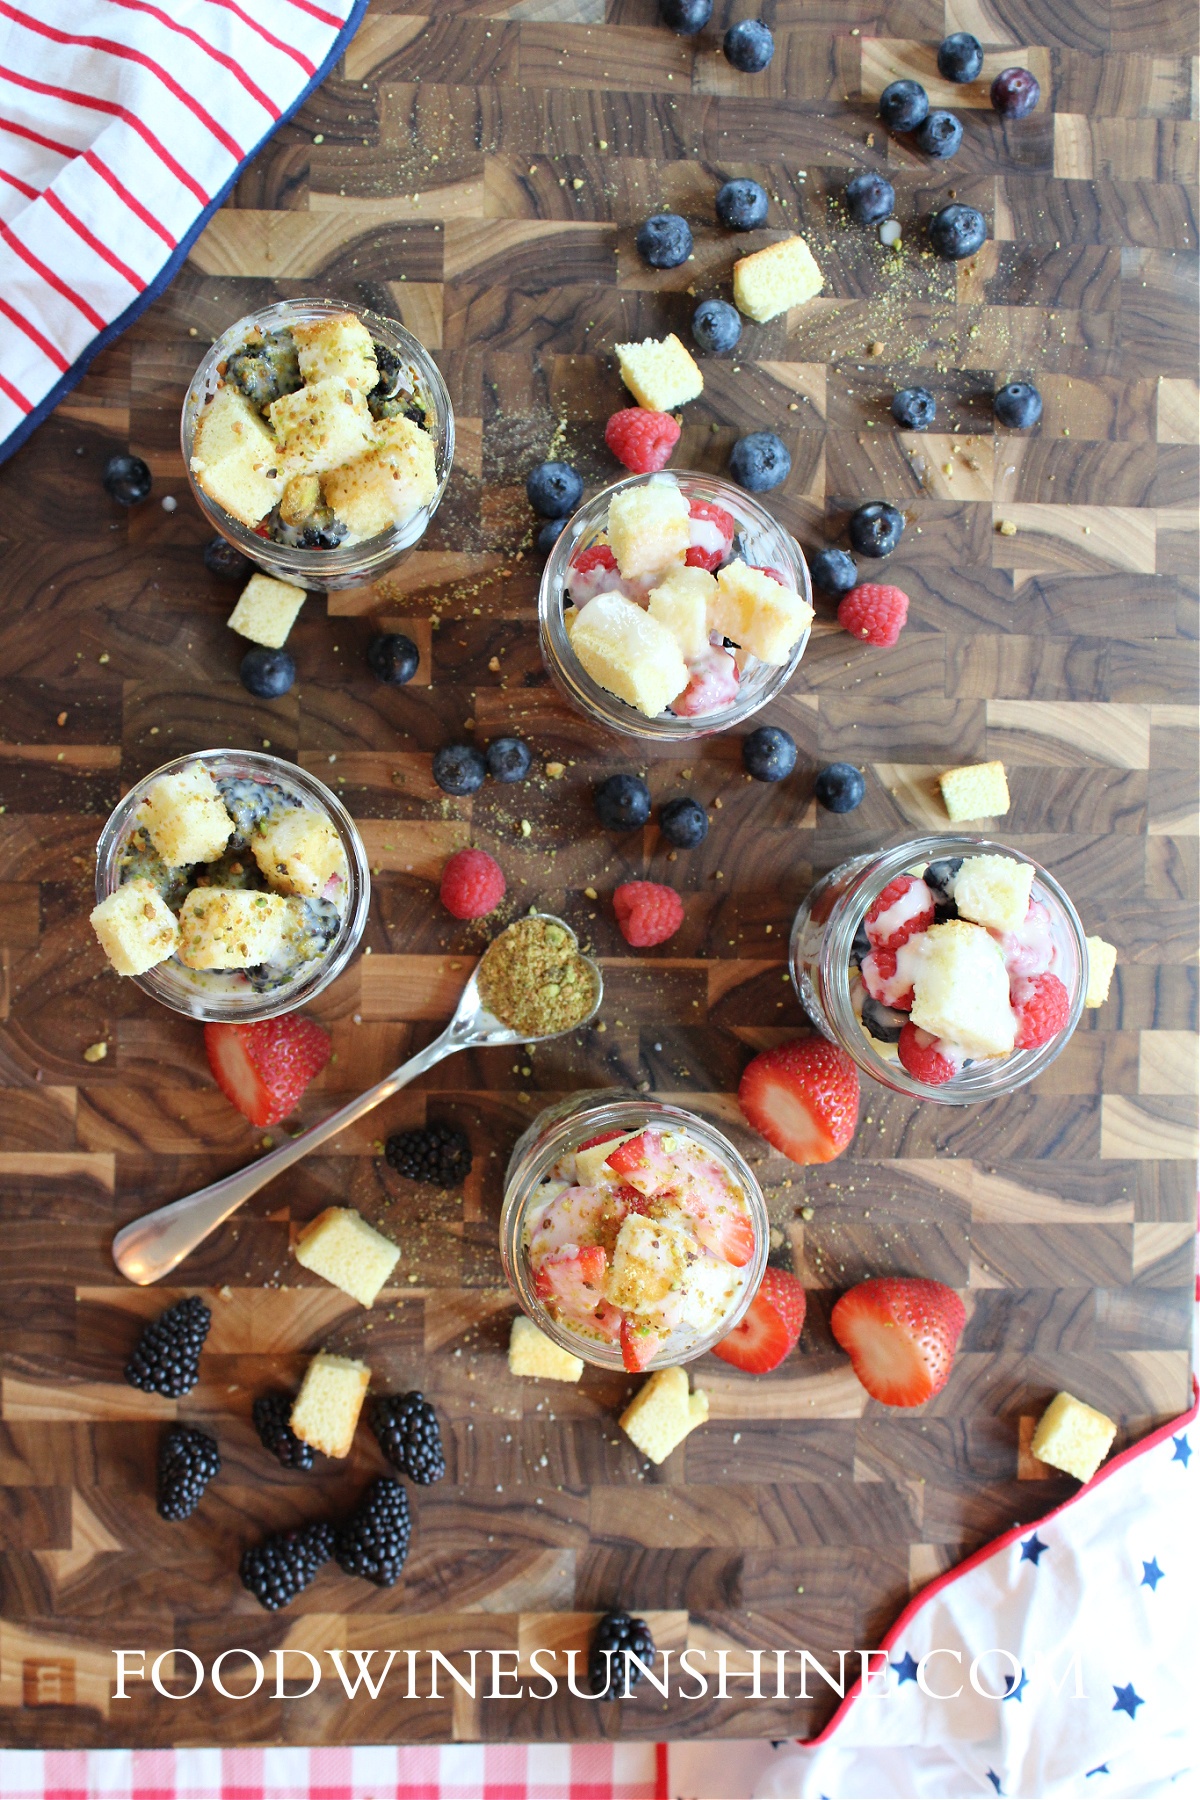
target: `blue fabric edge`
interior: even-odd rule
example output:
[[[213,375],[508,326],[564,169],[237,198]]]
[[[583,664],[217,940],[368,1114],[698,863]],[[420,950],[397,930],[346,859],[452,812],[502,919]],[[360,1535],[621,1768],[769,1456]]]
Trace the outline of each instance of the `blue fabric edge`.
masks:
[[[169,286],[189,256],[191,248],[216,211],[222,206],[244,171],[281,127],[288,123],[311,95],[323,83],[358,30],[370,0],[356,0],[350,15],[337,35],[327,57],[291,105],[273,123],[233,171],[228,179],[172,252],[165,263],[130,306],[96,336],[68,370],[0,446],[0,465],[19,449],[61,401],[77,385],[96,356],[120,336]]]

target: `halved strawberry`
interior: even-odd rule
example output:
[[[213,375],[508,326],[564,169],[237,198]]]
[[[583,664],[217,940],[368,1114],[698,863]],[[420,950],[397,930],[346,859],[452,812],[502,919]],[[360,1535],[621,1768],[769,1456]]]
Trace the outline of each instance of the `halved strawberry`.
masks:
[[[696,1238],[706,1250],[734,1267],[743,1267],[752,1260],[755,1248],[754,1230],[749,1218],[730,1199],[723,1180],[718,1188],[688,1184],[673,1197],[676,1204],[692,1221]]]
[[[636,1315],[623,1314],[621,1323],[620,1338],[623,1364],[627,1371],[635,1373],[645,1369],[666,1340],[664,1336],[645,1323],[638,1320]]]
[[[855,1375],[873,1398],[893,1407],[911,1407],[921,1405],[944,1388],[967,1317],[963,1301],[953,1289],[931,1279],[887,1277],[867,1280],[845,1293],[833,1307],[829,1322],[835,1339],[849,1354]]]
[[[805,1290],[797,1278],[787,1271],[768,1266],[759,1290],[743,1318],[713,1349],[713,1354],[748,1373],[764,1373],[776,1368],[795,1347],[802,1329],[806,1308]]]
[[[602,1246],[594,1245],[581,1248],[568,1249],[545,1258],[534,1271],[534,1290],[538,1297],[566,1321],[591,1324],[598,1307],[605,1302],[603,1286],[608,1267],[608,1257]]]
[[[227,1099],[257,1127],[275,1125],[293,1111],[308,1085],[329,1061],[332,1047],[329,1034],[313,1020],[298,1014],[288,1014],[274,1019],[246,1024],[209,1023],[204,1026],[205,1047],[212,1074]]]
[[[851,1142],[858,1121],[859,1081],[855,1064],[843,1050],[821,1037],[812,1035],[755,1056],[744,1072],[738,1090],[738,1103],[749,1124],[792,1161],[802,1164],[826,1163],[836,1157]]]
[[[620,1138],[623,1134],[619,1131],[609,1131],[589,1138],[577,1146],[577,1150],[585,1150],[594,1147],[599,1144]]]
[[[660,1134],[648,1129],[621,1144],[607,1159],[607,1165],[641,1193],[651,1195],[666,1190],[678,1184],[678,1172],[664,1151]]]

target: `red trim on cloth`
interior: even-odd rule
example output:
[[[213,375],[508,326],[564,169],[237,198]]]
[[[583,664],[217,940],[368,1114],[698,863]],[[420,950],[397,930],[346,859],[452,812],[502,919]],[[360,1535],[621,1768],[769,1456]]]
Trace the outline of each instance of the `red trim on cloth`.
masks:
[[[16,122],[0,117],[0,128],[69,158],[75,157],[80,152],[71,146],[60,143]]]
[[[307,0],[288,0],[296,8],[323,23],[337,25],[341,23],[335,16],[312,4]],[[224,0],[218,0],[218,3],[224,3]]]
[[[936,1577],[909,1602],[879,1642],[878,1649],[889,1652],[914,1618],[940,1591],[1015,1542],[1040,1529],[1091,1493],[1108,1478],[1139,1456],[1156,1447],[1196,1419],[1200,1410],[1200,1387],[1193,1376],[1193,1402],[1190,1408],[1116,1456],[1074,1494],[1038,1519],[1016,1526],[983,1546],[960,1563]],[[812,1748],[827,1742],[861,1694],[861,1681],[857,1679],[822,1731],[813,1738],[795,1740],[801,1748]]]
[[[159,236],[169,249],[175,249],[177,241],[171,234],[125,186],[90,147],[83,155],[83,161],[97,173],[140,221]]]
[[[166,28],[184,37],[196,45],[216,62],[233,74],[241,86],[259,103],[273,120],[278,113],[267,95],[250,78],[234,59],[218,49],[190,28],[178,23],[147,0],[106,0],[110,5],[144,13],[154,18]]]
[[[97,330],[102,330],[106,322],[90,305],[77,294],[23,244],[7,226],[0,222],[0,235],[18,257],[22,260],[51,287],[70,302]]]
[[[70,211],[52,189],[47,189],[43,196],[46,203],[86,244],[139,293],[146,284],[134,271],[111,251]]]
[[[40,82],[0,67],[0,78],[23,88],[116,117],[133,129],[171,172],[206,207],[211,198],[167,150],[158,138],[138,118],[122,105],[93,96]]]
[[[0,374],[0,388],[8,397],[23,413],[28,414],[33,410],[32,404],[8,381]]]
[[[67,360],[49,340],[21,315],[0,294],[0,311],[26,335],[61,372],[66,372],[70,365]]]
[[[27,198],[34,199],[38,198],[38,190],[4,169],[0,168],[0,180],[4,180]]]
[[[292,59],[308,75],[315,75],[316,69],[311,60],[294,47],[267,30],[261,23],[253,18],[232,0],[207,0],[208,4],[219,7],[231,13],[265,42]],[[333,18],[318,13],[323,22],[337,23]]]

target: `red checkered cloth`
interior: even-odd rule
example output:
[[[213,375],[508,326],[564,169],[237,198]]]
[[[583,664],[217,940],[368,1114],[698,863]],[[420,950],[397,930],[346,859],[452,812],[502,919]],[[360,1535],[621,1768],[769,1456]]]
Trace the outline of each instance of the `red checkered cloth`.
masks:
[[[249,160],[327,74],[356,30],[367,0],[155,0],[0,0],[0,460],[10,454],[80,377],[92,359],[172,280],[193,242]]]
[[[309,1748],[58,1751],[0,1751],[0,1800],[667,1800],[665,1745],[600,1743],[568,1745],[474,1745],[407,1747],[386,1746]]]

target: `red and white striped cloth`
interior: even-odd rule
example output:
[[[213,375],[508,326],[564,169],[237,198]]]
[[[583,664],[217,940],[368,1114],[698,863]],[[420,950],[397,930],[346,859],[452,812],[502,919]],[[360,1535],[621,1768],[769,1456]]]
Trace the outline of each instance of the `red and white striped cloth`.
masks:
[[[356,30],[367,0],[61,0],[0,0],[0,460],[12,452],[79,377],[98,350],[119,333],[174,276],[193,241],[249,159],[323,78]]]

